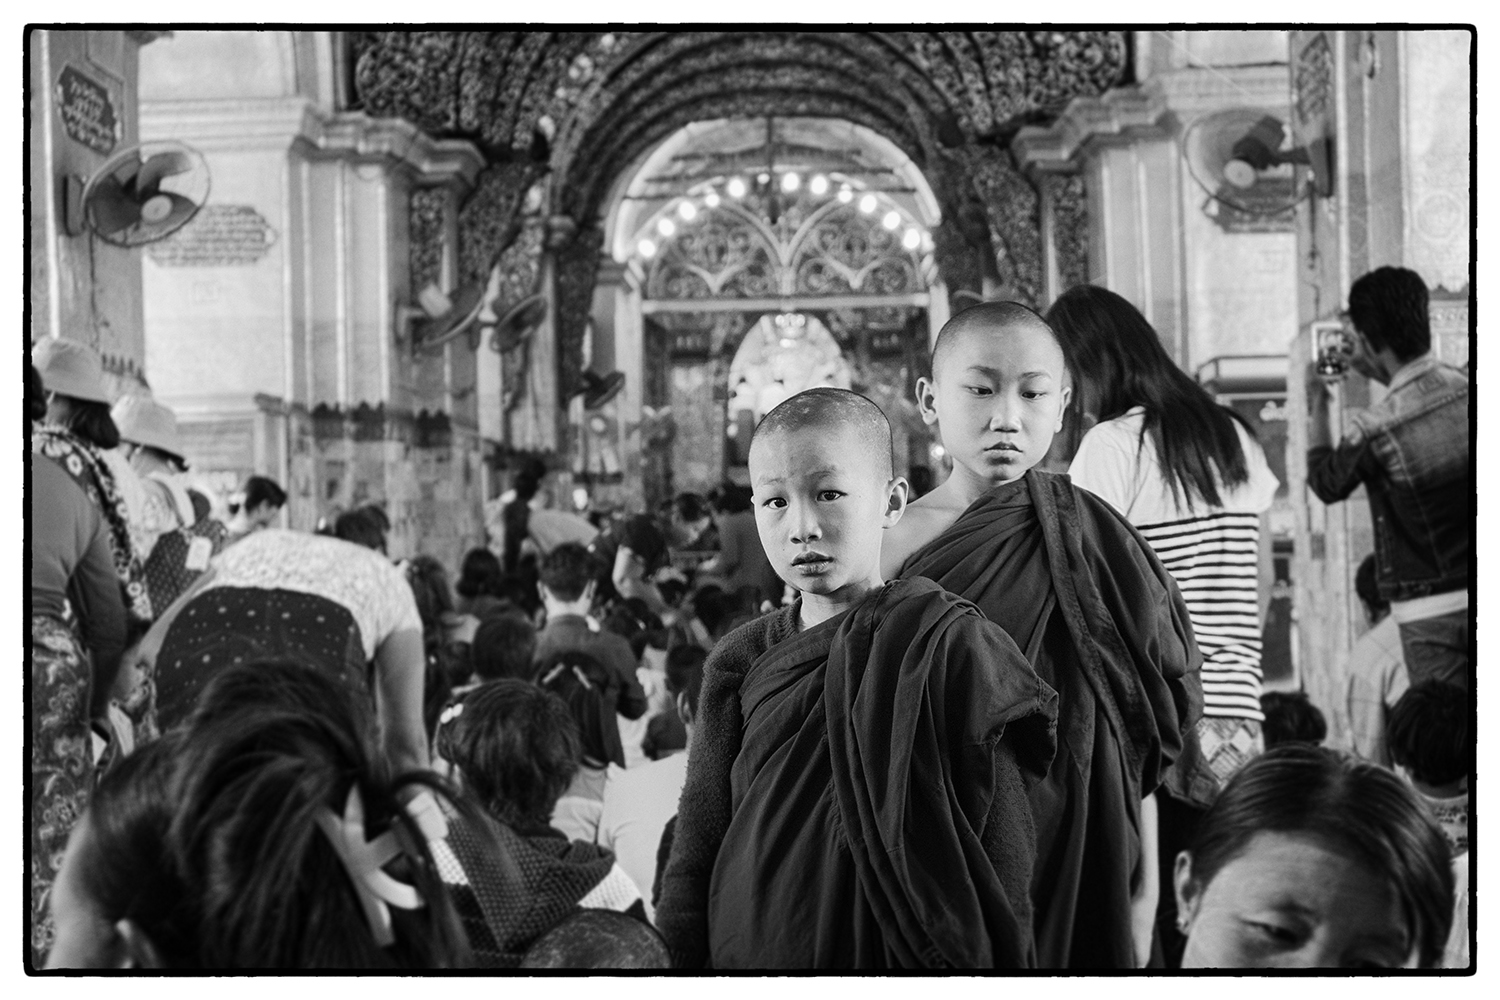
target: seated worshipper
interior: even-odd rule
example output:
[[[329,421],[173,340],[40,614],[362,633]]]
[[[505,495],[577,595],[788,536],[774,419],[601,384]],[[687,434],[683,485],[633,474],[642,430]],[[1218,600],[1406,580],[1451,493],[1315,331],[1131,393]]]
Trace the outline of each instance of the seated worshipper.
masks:
[[[581,750],[578,770],[552,812],[552,825],[571,839],[594,843],[610,764],[623,768],[614,713],[608,707],[614,695],[615,677],[595,659],[584,653],[569,650],[543,661],[535,682],[543,689],[556,695],[567,705],[579,731]]]
[[[191,500],[181,478],[187,467],[173,411],[145,395],[129,394],[117,401],[110,412],[121,437],[120,451],[136,473],[142,489],[144,504],[139,556],[147,563],[148,584],[150,579],[149,559],[159,538],[168,532],[194,524],[196,519]],[[154,608],[166,608],[174,598],[151,594]]]
[[[720,545],[719,554],[699,567],[697,579],[700,584],[717,583],[730,594],[748,595],[750,605],[757,611],[768,601],[773,608],[780,605],[784,584],[771,565],[761,545],[751,504],[751,493],[746,487],[726,482],[718,492],[715,505]]]
[[[610,708],[628,720],[639,719],[647,709],[646,697],[636,675],[638,657],[624,638],[601,627],[589,614],[595,595],[597,564],[586,548],[575,543],[565,543],[557,547],[541,561],[538,591],[546,611],[546,623],[538,637],[536,656],[539,665],[561,653],[575,650],[588,654],[617,677],[618,702]],[[619,747],[620,735],[616,733],[611,747]],[[609,757],[624,766],[624,759]]]
[[[766,415],[751,440],[749,462],[762,544],[780,574],[802,594],[795,604],[739,628],[718,645],[706,664],[695,736],[656,919],[679,967],[832,969],[1025,967],[1035,962],[1028,897],[1035,847],[1026,787],[1044,775],[1053,752],[1056,694],[1036,676],[1010,638],[968,604],[926,580],[881,582],[880,535],[900,519],[906,503],[906,481],[894,475],[890,427],[876,404],[848,390],[813,388],[793,396]]]
[[[1040,968],[1130,968],[1145,964],[1150,953],[1159,889],[1153,792],[1165,781],[1179,782],[1178,797],[1206,805],[1218,784],[1206,767],[1173,768],[1203,711],[1199,661],[1188,612],[1177,587],[1139,533],[1108,504],[1059,475],[1036,471],[1060,425],[1070,392],[1062,348],[1046,323],[1027,307],[1007,302],[976,305],[956,315],[942,328],[933,352],[932,377],[918,380],[917,399],[924,423],[936,425],[954,465],[948,480],[909,506],[906,515],[884,538],[882,568],[887,577],[926,577],[974,604],[1012,637],[1041,678],[1059,693],[1058,750],[1046,780],[1029,791],[1039,844],[1031,895]]]
[[[1264,721],[1261,727],[1266,747],[1288,742],[1300,742],[1320,746],[1327,735],[1327,724],[1322,712],[1310,701],[1305,691],[1298,690],[1293,692],[1265,692],[1260,697]]]
[[[600,533],[588,546],[602,570],[598,591],[602,603],[608,605],[620,600],[639,598],[645,601],[650,610],[669,622],[676,616],[652,582],[654,575],[668,563],[669,557],[666,535],[652,518],[642,513],[622,518]]]
[[[313,665],[347,685],[375,715],[388,762],[398,770],[426,767],[428,756],[422,711],[425,667],[422,621],[404,573],[377,552],[334,538],[280,529],[263,529],[224,549],[211,568],[158,620],[134,654],[127,654],[127,666],[155,665],[158,714],[164,728],[186,716],[201,689],[218,672],[234,664],[260,659],[292,659]]]
[[[260,476],[252,476],[247,481],[241,498],[230,506],[231,519],[227,526],[230,541],[235,541],[257,531],[270,527],[287,501],[287,494],[274,480]]]
[[[1454,685],[1430,681],[1410,687],[1392,710],[1388,726],[1388,741],[1394,765],[1421,797],[1440,826],[1454,856],[1469,850],[1469,777],[1473,770],[1475,742],[1471,725],[1471,695]]]
[[[216,677],[185,724],[122,761],[100,784],[70,843],[52,902],[58,937],[48,959],[48,968],[302,969],[443,968],[470,964],[470,948],[434,856],[446,854],[444,817],[433,793],[441,790],[433,776],[412,772],[395,778],[378,758],[369,719],[336,683],[297,663],[258,662],[228,669]]]
[[[334,537],[386,554],[386,536],[380,520],[369,507],[361,507],[340,515],[335,521],[333,528]]]
[[[598,910],[585,910],[569,917],[531,946],[521,963],[520,968],[577,969],[671,969],[669,954],[659,934],[647,924],[620,913]]]
[[[588,841],[570,840],[549,823],[556,802],[576,773],[581,752],[578,729],[566,705],[558,697],[522,680],[506,679],[485,683],[465,696],[439,734],[439,754],[453,764],[467,795],[480,804],[494,820],[500,840],[519,871],[519,885],[510,879],[498,886],[484,879],[474,886],[488,940],[476,947],[486,964],[514,967],[537,939],[580,910],[613,910],[646,920],[640,893],[611,853]],[[467,871],[472,867],[471,845],[461,831],[449,839]]]
[[[662,758],[626,770],[610,766],[605,784],[595,843],[614,852],[621,865],[642,892],[643,899],[650,899],[656,876],[658,850],[666,823],[676,814],[685,778],[693,725],[701,689],[705,652],[696,646],[677,646],[668,655],[668,688],[674,700],[671,713],[683,731],[682,752],[662,754]],[[646,903],[647,916],[653,917],[654,905]]]
[[[1179,854],[1174,878],[1180,923],[1187,938],[1182,968],[1342,968],[1346,969],[1435,968],[1442,958],[1453,915],[1453,881],[1443,837],[1412,790],[1386,769],[1324,748],[1294,742],[1271,748],[1249,762],[1232,778],[1202,820],[1191,850]]]
[[[535,677],[536,654],[538,638],[536,630],[529,620],[518,614],[513,613],[495,616],[482,622],[475,632],[472,653],[474,672],[470,687],[486,681],[510,678],[529,681]]]
[[[30,454],[30,642],[28,646],[30,751],[30,960],[39,968],[52,942],[53,931],[48,902],[70,832],[89,801],[102,761],[98,744],[106,742],[95,730],[109,733],[111,759],[126,747],[110,722],[108,698],[126,641],[126,616],[111,552],[108,525],[100,511],[58,462],[36,453]],[[45,414],[45,402],[33,395],[41,386],[28,382],[28,402]]]
[[[680,699],[688,684],[694,685],[692,704],[696,707],[697,697],[696,688],[701,685],[701,671],[709,652],[696,644],[684,643],[673,647],[667,654],[665,668],[665,690],[671,702],[671,710],[652,715],[642,745],[643,753],[653,761],[661,760],[685,750],[688,744],[687,721],[680,709]]]
[[[1377,585],[1375,556],[1371,554],[1362,561],[1355,575],[1355,587],[1370,627],[1349,650],[1344,668],[1335,674],[1346,678],[1345,730],[1348,735],[1348,749],[1363,758],[1388,767],[1391,762],[1386,743],[1387,720],[1390,710],[1408,688],[1409,684],[1398,626],[1390,614],[1390,603],[1380,596]]]

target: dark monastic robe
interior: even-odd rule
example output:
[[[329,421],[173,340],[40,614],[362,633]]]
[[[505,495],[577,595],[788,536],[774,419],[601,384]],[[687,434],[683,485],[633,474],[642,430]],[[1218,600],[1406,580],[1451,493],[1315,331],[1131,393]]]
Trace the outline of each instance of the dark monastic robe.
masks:
[[[1025,789],[1045,773],[1055,747],[1055,692],[1042,683],[1013,642],[968,604],[925,580],[887,584],[841,615],[798,635],[799,604],[749,623],[724,638],[706,664],[699,719],[656,920],[679,967],[842,968],[1022,967],[1034,962],[1028,900],[1035,843]]]
[[[1175,584],[1137,532],[1104,502],[1071,484],[1068,477],[1032,471],[1020,480],[996,488],[970,506],[951,527],[905,563],[901,578],[927,577],[968,600],[1011,635],[1041,677],[1059,692],[1058,751],[1046,780],[1030,790],[1038,845],[1032,895],[1039,966],[1046,968],[1127,968],[1135,965],[1130,908],[1131,894],[1155,859],[1141,856],[1140,801],[1166,781],[1182,798],[1203,800],[1213,792],[1212,779],[1195,768],[1174,767],[1202,710],[1199,656],[1185,605]]]

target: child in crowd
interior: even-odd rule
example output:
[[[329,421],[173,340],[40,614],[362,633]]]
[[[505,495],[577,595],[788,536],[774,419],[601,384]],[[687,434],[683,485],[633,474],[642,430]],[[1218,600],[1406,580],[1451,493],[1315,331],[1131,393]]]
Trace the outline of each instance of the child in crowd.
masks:
[[[1391,711],[1387,728],[1389,749],[1393,762],[1427,803],[1446,836],[1455,856],[1469,850],[1468,783],[1473,761],[1474,742],[1468,693],[1455,685],[1434,681],[1425,681],[1408,689]]]
[[[656,918],[678,967],[857,968],[1023,967],[1035,962],[1028,897],[1036,844],[1025,789],[1045,772],[1052,755],[1056,694],[1037,677],[1008,636],[965,603],[926,579],[884,583],[880,570],[880,536],[899,522],[906,506],[906,481],[893,474],[889,423],[872,401],[846,390],[814,388],[772,409],[757,429],[748,454],[760,539],[778,573],[802,594],[792,605],[738,628],[717,645],[705,666],[698,724]]]
[[[918,380],[917,399],[923,421],[937,426],[954,467],[947,481],[912,504],[885,538],[881,566],[885,577],[926,577],[973,603],[1013,638],[1032,667],[1059,694],[1058,751],[1046,780],[1031,791],[1038,847],[1033,896],[1039,965],[1050,968],[1126,968],[1145,964],[1150,950],[1158,895],[1153,790],[1170,780],[1179,798],[1208,804],[1217,786],[1213,776],[1183,749],[1202,711],[1200,664],[1188,613],[1178,589],[1138,532],[1106,503],[1060,476],[1036,471],[1061,426],[1071,389],[1062,349],[1050,327],[1033,311],[1016,303],[985,303],[956,314],[941,330],[932,356],[932,375]],[[1186,755],[1194,767],[1171,766]]]
[[[1288,742],[1300,742],[1320,746],[1328,734],[1325,716],[1310,700],[1305,691],[1292,692],[1266,692],[1259,697],[1265,719],[1262,726],[1265,748]]]

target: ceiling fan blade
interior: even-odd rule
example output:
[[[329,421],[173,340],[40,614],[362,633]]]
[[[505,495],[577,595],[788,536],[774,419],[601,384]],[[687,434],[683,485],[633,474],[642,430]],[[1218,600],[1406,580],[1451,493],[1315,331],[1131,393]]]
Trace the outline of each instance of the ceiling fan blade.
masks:
[[[97,231],[106,236],[129,228],[140,220],[140,206],[131,195],[112,176],[101,179],[89,197],[87,209]]]
[[[194,164],[187,154],[177,151],[168,151],[151,156],[142,163],[136,179],[136,189],[146,195],[155,194],[163,178],[191,171]]]

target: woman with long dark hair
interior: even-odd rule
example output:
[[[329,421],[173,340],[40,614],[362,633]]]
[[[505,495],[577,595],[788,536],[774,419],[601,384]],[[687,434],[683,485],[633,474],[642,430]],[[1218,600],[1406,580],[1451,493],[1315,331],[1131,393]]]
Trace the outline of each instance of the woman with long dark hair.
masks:
[[[1121,295],[1084,284],[1067,290],[1050,308],[1046,318],[1059,338],[1075,381],[1074,410],[1097,421],[1083,436],[1069,470],[1074,482],[1109,502],[1141,533],[1181,589],[1202,658],[1203,714],[1181,766],[1199,771],[1205,784],[1224,781],[1263,749],[1261,695],[1261,627],[1265,607],[1258,583],[1263,564],[1269,568],[1269,535],[1263,520],[1279,485],[1252,430],[1228,408],[1219,405],[1171,359],[1148,320]],[[1159,815],[1159,862],[1168,874],[1173,856],[1191,838],[1202,805],[1177,801],[1162,791],[1152,800]],[[1175,902],[1170,893],[1160,893],[1155,926],[1166,964],[1175,965],[1184,941],[1175,928]]]
[[[1204,722],[1199,731],[1206,759],[1222,782],[1261,748],[1261,599],[1257,581],[1261,561],[1269,561],[1269,540],[1261,522],[1279,485],[1251,428],[1231,410],[1220,405],[1172,361],[1151,325],[1133,305],[1112,291],[1088,285],[1068,289],[1046,315],[1062,343],[1076,379],[1075,397],[1079,411],[1099,421],[1084,435],[1069,470],[1074,481],[1108,501],[1141,532],[1182,590],[1203,658]]]

